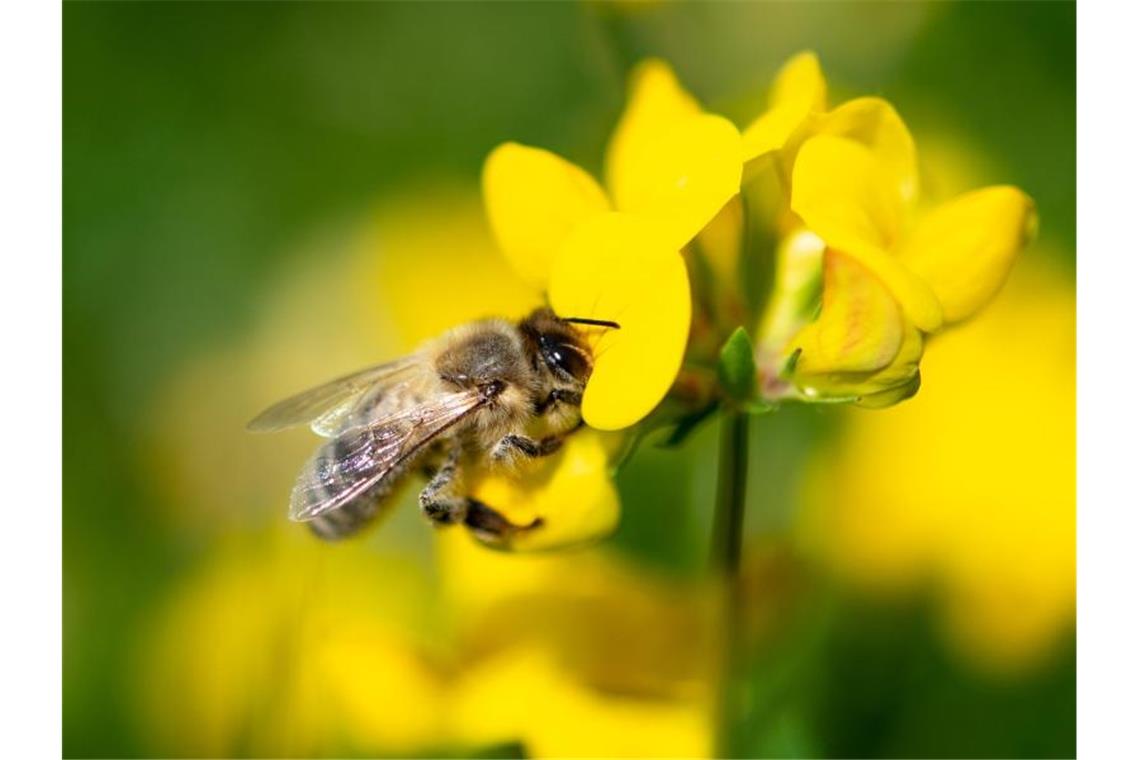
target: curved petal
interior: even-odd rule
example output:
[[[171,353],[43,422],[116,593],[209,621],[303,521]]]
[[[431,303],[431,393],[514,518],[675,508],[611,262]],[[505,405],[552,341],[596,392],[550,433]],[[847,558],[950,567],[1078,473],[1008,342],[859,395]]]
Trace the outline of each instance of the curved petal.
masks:
[[[489,155],[483,168],[483,196],[489,222],[502,252],[520,274],[535,285],[545,287],[549,277],[550,263],[561,242],[577,223],[609,210],[609,203],[600,186],[587,172],[549,151],[513,143],[503,143]]]
[[[832,247],[849,254],[878,276],[899,302],[908,318],[924,332],[933,332],[942,324],[941,308],[935,294],[927,284],[888,253],[896,240],[902,225],[903,211],[898,193],[892,190],[891,177],[876,160],[869,148],[848,138],[818,136],[807,140],[799,151],[793,172],[791,206],[808,227]]]
[[[646,217],[668,234],[677,249],[689,242],[724,206],[739,191],[742,171],[740,139],[738,131],[727,119],[712,115],[696,115],[684,119],[626,147],[620,169],[614,175],[612,187],[614,204],[617,210]]]
[[[503,549],[524,551],[563,547],[605,537],[616,528],[620,513],[620,500],[609,475],[609,448],[606,434],[586,428],[568,437],[561,451],[550,457],[532,462],[533,467],[516,474],[486,474],[472,485],[472,496],[492,507],[516,525],[529,525],[536,519],[542,519],[542,525],[517,533]]]
[[[875,97],[860,97],[846,102],[821,117],[813,127],[813,134],[845,137],[866,146],[873,155],[882,172],[889,176],[889,189],[897,194],[901,203],[909,207],[917,198],[919,187],[917,154],[913,138],[905,124],[892,105],[884,99]]]
[[[877,371],[889,365],[898,353],[903,339],[904,321],[896,300],[876,277],[854,260],[834,250],[824,253],[822,305],[819,317],[799,332],[791,345],[800,353],[795,365],[796,378],[842,373],[868,373]]]
[[[905,380],[883,390],[862,395],[854,402],[856,406],[869,409],[881,409],[893,406],[916,395],[921,385],[921,375],[916,362]],[[921,337],[916,334],[915,340],[921,345]]]
[[[802,228],[782,238],[776,249],[773,285],[757,330],[759,359],[760,364],[768,366],[775,360],[781,361],[788,342],[811,318],[820,301],[821,276],[826,245],[816,234]]]
[[[819,318],[800,332],[789,346],[800,351],[791,379],[808,400],[829,401],[850,401],[864,407],[879,408],[892,405],[914,395],[919,386],[919,365],[924,349],[924,337],[918,329],[906,321],[893,297],[876,277],[851,258],[830,250],[825,255],[823,307]]]
[[[946,322],[955,322],[968,318],[988,302],[1002,286],[1017,255],[1034,236],[1036,227],[1034,202],[1017,187],[995,186],[966,193],[938,207],[921,219],[900,250],[900,260],[929,283],[941,302]]]
[[[612,192],[622,182],[619,178],[629,173],[630,153],[638,145],[653,141],[664,130],[683,120],[702,113],[701,106],[680,84],[670,66],[660,59],[648,59],[639,63],[630,76],[627,104],[611,137],[606,153],[606,183]]]
[[[628,427],[649,413],[668,392],[680,367],[688,337],[691,315],[691,304],[688,277],[683,260],[670,238],[653,222],[627,214],[609,213],[580,225],[571,234],[557,256],[552,270],[549,296],[552,307],[559,315],[611,320],[620,323],[620,329],[599,329],[591,339],[595,364],[583,397],[582,416],[590,426],[608,431]]]
[[[926,340],[922,333],[908,323],[904,328],[902,341],[898,353],[888,366],[866,378],[856,378],[858,395],[856,405],[867,408],[885,408],[912,397],[917,393],[920,383],[919,365],[924,353]]]
[[[798,127],[814,112],[823,110],[826,106],[827,87],[817,56],[812,51],[800,53],[788,60],[777,74],[769,100],[769,108],[749,125],[743,133],[744,160],[749,161],[783,147]]]

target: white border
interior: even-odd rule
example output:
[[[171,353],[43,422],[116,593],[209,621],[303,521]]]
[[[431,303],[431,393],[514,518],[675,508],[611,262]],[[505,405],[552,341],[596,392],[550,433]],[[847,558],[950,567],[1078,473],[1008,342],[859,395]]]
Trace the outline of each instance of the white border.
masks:
[[[1135,96],[1139,14],[1133,4],[1082,3],[1078,7],[1078,700],[1078,751],[1083,758],[1140,757],[1140,734],[1137,730],[1137,680],[1140,676],[1140,626],[1138,622],[1140,534],[1140,421],[1135,402],[1140,375],[1140,241],[1135,225],[1140,219],[1137,148],[1140,137],[1140,103]],[[1044,336],[1021,338],[1049,340]]]
[[[61,149],[62,13],[60,3],[6,3],[0,13],[0,90],[3,100],[0,141],[0,253],[0,355],[2,359],[0,398],[4,399],[4,433],[2,442],[4,524],[0,528],[0,637],[0,690],[4,755],[15,757],[61,756],[62,752],[62,657],[61,328],[62,318],[61,239]]]
[[[1140,732],[1136,732],[1136,684],[1140,677],[1140,635],[1136,556],[1140,554],[1139,427],[1134,399],[1140,375],[1140,239],[1132,225],[1140,215],[1137,151],[1140,107],[1134,93],[1137,79],[1138,13],[1134,5],[1085,3],[1079,9],[1078,321],[1079,667],[1078,705],[1080,754],[1086,757],[1140,756]],[[0,625],[5,754],[22,757],[61,754],[61,502],[61,6],[57,3],[6,4],[0,22],[0,90],[4,95],[2,154],[3,275],[0,279],[0,347],[4,361],[0,392],[7,401],[4,443],[6,522],[0,547],[4,626]],[[1010,336],[1014,339],[1048,340],[1048,336]]]

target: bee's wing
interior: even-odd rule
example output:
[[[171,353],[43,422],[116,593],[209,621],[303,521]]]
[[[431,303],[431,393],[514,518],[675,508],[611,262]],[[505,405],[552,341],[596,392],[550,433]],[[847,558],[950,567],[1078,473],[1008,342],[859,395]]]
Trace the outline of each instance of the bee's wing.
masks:
[[[304,467],[292,492],[290,510],[291,520],[307,521],[365,495],[381,481],[442,434],[487,402],[487,398],[477,390],[440,394],[422,403],[377,420],[367,426],[350,428],[339,436],[322,445]]]
[[[334,412],[341,406],[349,407],[348,402],[356,399],[369,388],[397,383],[424,361],[416,354],[396,360],[364,369],[302,392],[277,403],[262,412],[247,424],[247,429],[254,432],[275,432],[299,425],[311,423]]]

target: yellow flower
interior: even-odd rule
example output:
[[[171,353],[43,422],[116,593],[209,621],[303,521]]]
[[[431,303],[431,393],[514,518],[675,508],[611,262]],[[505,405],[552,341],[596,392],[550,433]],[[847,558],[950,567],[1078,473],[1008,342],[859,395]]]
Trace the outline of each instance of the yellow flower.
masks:
[[[791,208],[828,247],[824,266],[822,310],[819,318],[793,338],[788,349],[797,354],[791,380],[806,394],[839,397],[854,396],[867,405],[883,405],[911,395],[917,388],[923,337],[972,316],[996,295],[1017,256],[1034,234],[1035,216],[1032,200],[1015,187],[997,186],[966,193],[914,219],[912,203],[901,190],[895,174],[865,146],[846,138],[819,135],[806,141],[797,155],[792,182]]]
[[[288,756],[340,754],[350,747],[406,752],[436,744],[445,727],[440,715],[428,707],[443,700],[443,678],[416,634],[424,624],[424,601],[429,591],[423,570],[407,558],[380,554],[362,543],[330,546],[278,527],[251,540],[243,539],[214,551],[203,567],[180,588],[165,607],[157,610],[138,660],[138,696],[153,754]]]
[[[529,756],[551,757],[638,756],[707,756],[711,751],[711,696],[708,677],[715,655],[712,645],[714,630],[707,588],[657,579],[600,547],[571,553],[511,555],[488,551],[461,534],[445,534],[439,540],[440,572],[447,607],[461,626],[465,648],[481,654],[454,685],[452,706],[456,732],[473,745],[522,740]]]
[[[135,673],[143,732],[149,754],[219,756],[470,755],[490,745],[521,741],[530,756],[708,755],[711,741],[710,704],[703,674],[710,632],[698,588],[679,590],[599,551],[520,557],[486,550],[456,530],[439,534],[439,573],[429,573],[427,563],[358,542],[331,546],[276,529],[217,548],[152,616],[139,648]]]
[[[1033,234],[1035,221],[1032,201],[1015,187],[998,186],[967,193],[914,220],[914,198],[904,193],[893,170],[864,145],[848,138],[827,135],[810,138],[799,150],[793,172],[791,208],[827,245],[852,257],[889,289],[910,321],[929,334],[946,324],[966,319],[983,306],[999,289],[1016,255]]]
[[[616,529],[620,513],[620,501],[615,487],[608,475],[609,460],[616,441],[606,439],[605,434],[586,428],[569,437],[561,450],[553,456],[523,464],[526,469],[522,473],[504,474],[478,473],[471,487],[472,497],[492,506],[515,525],[529,525],[541,518],[541,527],[517,533],[501,548],[519,550],[552,549],[608,535]]]
[[[552,307],[561,315],[611,320],[622,325],[618,330],[599,331],[594,347],[595,367],[583,397],[583,418],[591,426],[605,431],[629,427],[649,413],[666,395],[680,366],[688,336],[691,311],[688,277],[679,251],[706,226],[739,190],[741,171],[740,135],[732,124],[719,116],[704,113],[663,62],[652,60],[641,64],[633,75],[629,102],[614,132],[606,154],[607,194],[587,172],[548,151],[507,142],[489,155],[482,176],[488,218],[504,255],[534,284],[546,290]]]
[[[786,188],[799,150],[805,140],[816,135],[830,135],[851,139],[865,146],[892,177],[900,194],[912,200],[918,193],[918,178],[913,141],[902,120],[888,101],[877,97],[858,97],[827,111],[827,86],[817,56],[809,51],[794,56],[782,67],[773,84],[768,109],[749,125],[743,133],[744,158],[750,165],[750,174],[754,174],[769,156],[775,158],[775,167]]]
[[[976,320],[933,341],[924,361],[930,371],[923,393],[912,402],[876,415],[853,414],[837,446],[820,452],[811,471],[801,532],[806,544],[848,582],[886,594],[932,587],[939,595],[946,634],[953,647],[979,666],[1005,672],[1040,663],[1073,630],[1075,603],[1075,303],[1071,285],[1054,271],[1027,260],[1014,274],[1002,299]]]
[[[772,396],[795,395],[815,400],[854,401],[866,406],[886,406],[913,395],[919,385],[919,366],[925,337],[975,314],[999,291],[1018,253],[1035,233],[1033,202],[1017,188],[999,185],[967,193],[919,215],[917,153],[908,130],[891,105],[880,98],[857,98],[826,112],[826,87],[815,56],[807,52],[792,59],[778,75],[770,109],[745,131],[746,157],[754,161],[774,154],[776,170],[785,180],[792,220],[787,242],[778,249],[777,290],[763,319],[758,360],[766,376],[765,388]],[[794,334],[792,328],[809,317],[812,303],[819,303],[818,317]],[[809,255],[819,260],[818,278],[812,275]]]

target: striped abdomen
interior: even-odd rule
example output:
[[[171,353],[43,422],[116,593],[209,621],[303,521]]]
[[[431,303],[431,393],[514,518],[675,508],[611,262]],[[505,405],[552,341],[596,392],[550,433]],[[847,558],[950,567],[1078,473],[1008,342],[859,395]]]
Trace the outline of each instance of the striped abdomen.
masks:
[[[322,539],[335,540],[351,536],[370,524],[407,474],[415,465],[421,457],[413,456],[391,467],[374,485],[340,506],[318,515],[307,522],[310,529]],[[316,456],[318,465],[323,462],[343,462],[353,454],[344,448],[350,444],[344,439],[333,439],[320,448]],[[334,475],[323,479],[320,486],[327,496],[331,496],[347,486]],[[394,431],[377,431],[378,435],[401,435]]]

